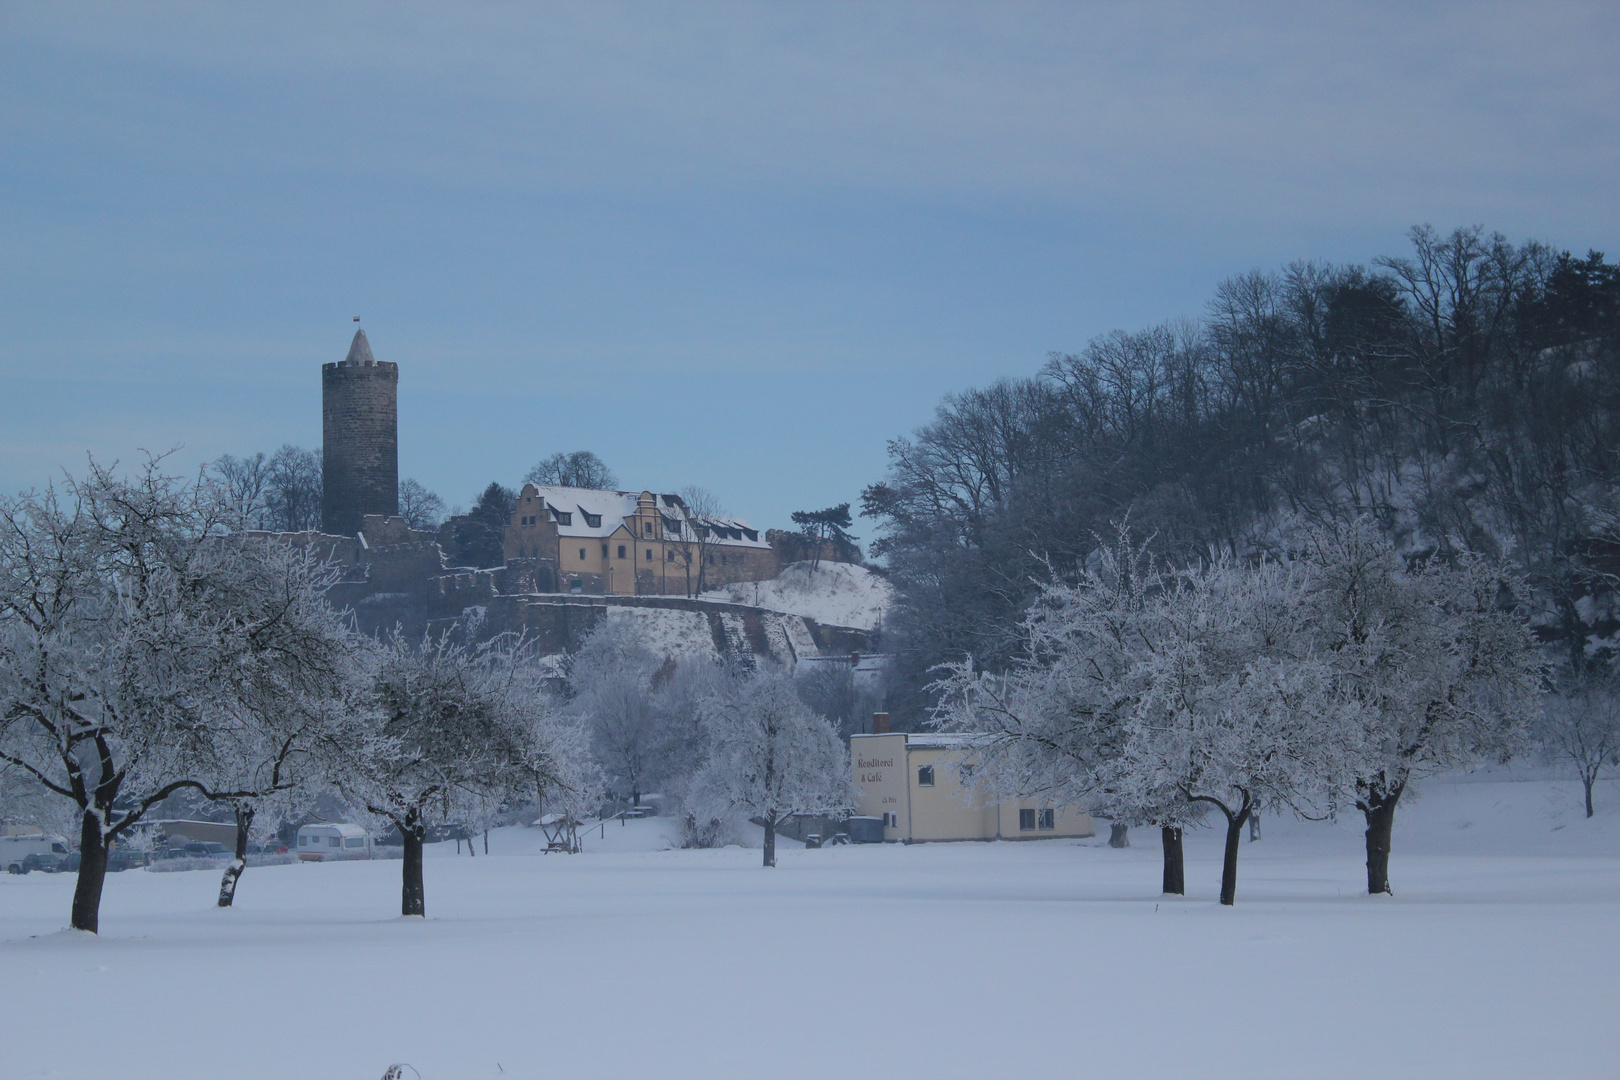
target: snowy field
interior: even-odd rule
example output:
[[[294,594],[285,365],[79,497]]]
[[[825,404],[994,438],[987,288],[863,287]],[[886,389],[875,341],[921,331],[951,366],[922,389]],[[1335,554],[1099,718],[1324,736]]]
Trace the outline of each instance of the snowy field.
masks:
[[[409,1062],[425,1080],[495,1077],[593,1078],[1138,1077],[1613,1077],[1620,1074],[1620,788],[1604,781],[1597,820],[1581,818],[1577,784],[1493,777],[1432,783],[1397,823],[1393,898],[1366,898],[1355,827],[1265,820],[1263,841],[1243,845],[1237,908],[1217,906],[1218,838],[1211,829],[1188,838],[1188,899],[1161,899],[1156,835],[1120,852],[1096,841],[783,850],[777,871],[761,870],[757,850],[667,851],[667,822],[652,820],[590,832],[583,856],[537,855],[538,832],[512,828],[492,835],[492,857],[457,857],[451,844],[429,851],[426,920],[398,919],[398,861],[261,868],[244,876],[235,911],[212,908],[217,874],[128,872],[109,876],[100,939],[64,932],[71,876],[0,877],[0,979],[7,1027],[0,1076],[138,1080],[177,1077],[376,1080],[391,1062]]]

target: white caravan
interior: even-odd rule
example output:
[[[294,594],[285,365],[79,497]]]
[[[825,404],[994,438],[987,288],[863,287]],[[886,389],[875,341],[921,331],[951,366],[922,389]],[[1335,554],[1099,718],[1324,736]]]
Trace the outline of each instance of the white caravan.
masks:
[[[0,836],[0,867],[13,874],[23,874],[34,868],[39,861],[44,860],[54,864],[66,858],[70,852],[67,842],[62,836],[53,834],[33,834],[13,836]],[[27,863],[30,856],[38,857]]]
[[[298,831],[295,849],[299,859],[306,861],[329,861],[345,859],[368,859],[372,857],[372,845],[366,830],[356,825],[340,823],[302,825]]]

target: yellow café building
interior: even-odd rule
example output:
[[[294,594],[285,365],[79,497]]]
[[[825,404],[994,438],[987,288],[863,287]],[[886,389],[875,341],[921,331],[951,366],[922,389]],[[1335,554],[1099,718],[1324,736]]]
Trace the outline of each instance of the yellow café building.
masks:
[[[857,815],[882,819],[884,841],[908,843],[979,840],[1024,840],[1091,837],[1096,834],[1091,814],[1077,808],[1051,805],[1038,799],[994,800],[966,790],[961,770],[973,768],[972,745],[968,735],[901,733],[853,735],[850,742]]]

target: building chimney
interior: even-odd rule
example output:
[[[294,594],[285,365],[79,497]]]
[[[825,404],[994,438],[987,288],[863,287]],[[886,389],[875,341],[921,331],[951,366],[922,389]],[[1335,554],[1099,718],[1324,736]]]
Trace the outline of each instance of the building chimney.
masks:
[[[878,712],[873,714],[872,721],[872,728],[871,733],[875,735],[886,734],[890,734],[890,715],[886,712]]]

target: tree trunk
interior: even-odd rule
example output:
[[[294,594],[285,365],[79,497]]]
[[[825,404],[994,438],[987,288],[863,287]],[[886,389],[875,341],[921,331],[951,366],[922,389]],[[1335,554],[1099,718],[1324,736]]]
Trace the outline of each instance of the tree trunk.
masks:
[[[1389,882],[1388,869],[1394,814],[1404,787],[1396,787],[1392,791],[1369,794],[1362,805],[1366,823],[1365,835],[1368,894],[1392,893]]]
[[[1252,812],[1249,821],[1249,842],[1254,842],[1262,839],[1260,821],[1260,814],[1257,812]]]
[[[483,843],[484,853],[487,857],[489,853],[488,839],[489,831],[487,828],[483,832]]]
[[[763,866],[769,868],[776,866],[776,819],[775,811],[770,811],[766,817],[764,827],[764,845]]]
[[[1111,825],[1109,844],[1111,848],[1123,849],[1129,847],[1128,826],[1114,821]]]
[[[1183,854],[1183,829],[1178,826],[1161,826],[1161,835],[1163,854],[1163,894],[1185,895],[1185,880]]]
[[[1582,773],[1585,797],[1585,816],[1589,819],[1594,816],[1594,810],[1592,793],[1596,775],[1595,771]]]
[[[423,850],[425,831],[418,816],[412,811],[400,830],[403,843],[402,898],[402,916],[425,916],[425,892],[423,872]]]
[[[99,819],[91,810],[85,810],[82,815],[80,849],[80,862],[72,904],[70,924],[73,929],[99,933],[99,907],[105,879],[107,863],[107,851]]]
[[[1250,815],[1252,808],[1245,804],[1237,814],[1228,816],[1228,827],[1226,835],[1220,896],[1220,904],[1231,907],[1235,902],[1235,895],[1238,857],[1242,836],[1243,827]]]
[[[218,901],[218,907],[231,907],[234,900],[234,894],[241,875],[245,869],[245,859],[251,825],[256,813],[253,807],[238,806],[235,810],[236,828],[235,857],[224,873],[221,883]]]

